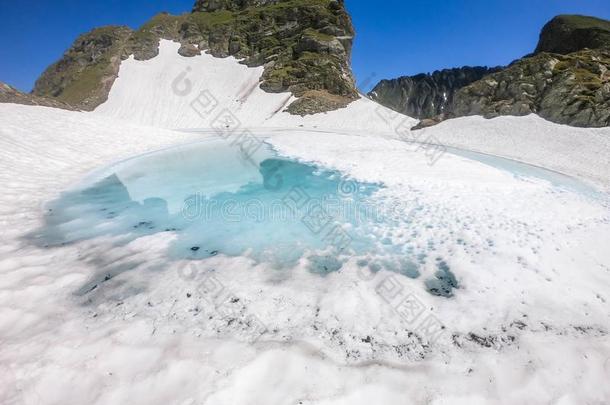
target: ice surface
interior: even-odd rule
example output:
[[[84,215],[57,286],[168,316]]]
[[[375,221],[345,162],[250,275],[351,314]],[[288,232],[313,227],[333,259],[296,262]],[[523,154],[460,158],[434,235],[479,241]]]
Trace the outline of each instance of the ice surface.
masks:
[[[349,258],[360,257],[364,267],[375,273],[383,269],[416,278],[420,275],[419,269],[433,244],[416,250],[409,246],[409,238],[393,242],[392,235],[404,231],[412,218],[404,205],[377,195],[384,185],[355,181],[335,170],[328,170],[313,164],[279,156],[268,144],[261,144],[254,154],[246,156],[240,149],[219,138],[136,157],[97,171],[74,189],[66,192],[46,206],[45,227],[31,235],[41,247],[59,246],[100,237],[114,237],[118,245],[126,245],[139,238],[160,233],[176,234],[168,252],[171,259],[199,260],[220,255],[235,257],[245,255],[259,262],[266,262],[278,268],[292,268],[306,255],[311,272],[323,275],[340,270]],[[421,206],[414,204],[413,211],[422,210]]]

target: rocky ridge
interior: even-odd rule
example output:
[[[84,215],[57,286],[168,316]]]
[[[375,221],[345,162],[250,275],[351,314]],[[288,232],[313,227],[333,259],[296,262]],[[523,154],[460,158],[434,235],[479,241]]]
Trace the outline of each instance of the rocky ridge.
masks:
[[[420,74],[413,76],[404,76],[397,79],[380,81],[368,95],[372,99],[389,108],[415,118],[423,119],[430,118],[445,113],[448,107],[452,105],[455,93],[460,89],[492,73],[497,72],[501,68],[473,67],[466,67],[436,71],[431,74]]]
[[[544,52],[515,62],[503,71],[491,75],[460,90],[456,95],[449,118],[470,115],[480,115],[489,118],[505,115],[521,116],[535,113],[552,122],[580,127],[604,127],[610,125],[610,50],[598,49],[594,50],[586,49],[564,55]]]
[[[68,104],[82,110],[92,110],[106,100],[113,83],[118,75],[120,64],[126,55],[125,48],[133,33],[130,28],[122,26],[109,26],[100,28],[79,36],[70,49],[64,54],[60,60],[47,68],[35,83],[33,92],[35,96],[47,98]]]
[[[17,104],[43,106],[72,110],[75,108],[67,104],[60,101],[43,97],[39,97],[34,95],[21,92],[18,90],[7,84],[0,82],[0,103],[13,103]]]
[[[304,115],[334,110],[345,106],[358,97],[350,67],[351,52],[354,30],[343,0],[197,0],[191,13],[175,16],[163,13],[156,16],[135,32],[127,27],[112,26],[96,29],[80,37],[58,62],[49,67],[36,82],[33,94],[67,103],[79,109],[92,110],[106,100],[111,87],[118,74],[121,61],[132,55],[138,60],[148,60],[158,55],[159,39],[167,39],[182,43],[179,52],[182,56],[191,57],[206,52],[220,58],[233,56],[248,66],[265,66],[260,87],[267,92],[290,92],[298,99],[286,108],[290,113]]]

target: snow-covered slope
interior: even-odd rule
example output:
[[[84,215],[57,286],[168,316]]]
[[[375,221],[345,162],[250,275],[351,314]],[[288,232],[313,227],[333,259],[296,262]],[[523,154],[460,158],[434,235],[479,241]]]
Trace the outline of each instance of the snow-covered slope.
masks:
[[[210,128],[222,112],[228,110],[241,126],[256,131],[303,129],[319,130],[400,139],[407,141],[430,142],[507,157],[572,175],[610,189],[610,161],[607,157],[610,149],[610,128],[598,129],[584,129],[554,124],[533,115],[526,117],[505,117],[489,120],[478,117],[469,117],[448,121],[434,127],[414,132],[409,130],[417,121],[396,113],[364,97],[345,108],[328,113],[304,117],[293,116],[283,111],[291,98],[289,93],[274,94],[266,93],[259,88],[259,80],[264,68],[249,68],[233,58],[219,59],[206,54],[190,58],[180,56],[177,52],[180,44],[163,40],[160,45],[160,56],[147,61],[137,61],[132,58],[122,63],[119,76],[111,91],[108,101],[97,109],[92,115],[124,120],[137,124],[172,129],[193,130]]]
[[[610,399],[610,309],[609,207],[606,194],[589,195],[550,183],[532,168],[531,177],[448,153],[431,165],[427,150],[408,143],[416,135],[403,129],[413,123],[364,99],[336,112],[301,119],[281,112],[287,96],[262,93],[256,85],[261,71],[204,55],[190,59],[177,56],[175,44],[163,42],[160,57],[145,62],[125,61],[108,102],[91,114],[38,107],[0,104],[0,174],[3,184],[0,205],[0,404],[174,404],[179,405],[392,404],[604,404]],[[289,272],[243,257],[218,256],[196,264],[239,299],[231,303],[257,315],[268,328],[256,342],[250,342],[229,322],[210,322],[217,310],[201,292],[200,280],[185,274],[185,262],[167,257],[177,230],[145,236],[124,244],[107,236],[48,249],[33,242],[30,235],[43,225],[44,204],[95,169],[137,154],[208,138],[213,118],[227,107],[242,123],[284,155],[336,169],[360,181],[385,184],[380,197],[399,202],[401,231],[388,232],[387,241],[407,240],[416,252],[422,251],[421,278],[416,281],[384,270],[371,272],[353,259],[339,272],[322,277],[309,271],[305,257]],[[484,120],[474,117],[447,122],[419,133],[425,140],[516,158],[608,185],[608,130],[580,130],[550,124],[535,117]],[[410,319],[395,287],[403,286],[446,328],[438,341],[426,341],[411,333],[422,325]],[[427,294],[422,281],[439,270],[441,256],[457,276],[460,287],[451,299]],[[217,102],[201,116],[190,105],[206,88]],[[190,66],[192,75],[179,78]]]
[[[444,122],[436,126],[422,130],[420,136],[424,139],[431,137],[446,145],[502,156],[555,170],[586,180],[610,191],[610,129],[578,128],[555,124],[545,120],[536,115],[530,115],[525,117],[500,117],[489,120],[478,116],[461,118]]]
[[[139,124],[176,129],[208,128],[212,120],[225,108],[235,114],[244,127],[297,127],[301,125],[311,128],[317,126],[329,129],[350,128],[370,131],[383,127],[384,120],[376,112],[377,104],[364,97],[344,109],[303,118],[290,115],[283,111],[292,100],[291,93],[269,94],[259,88],[259,80],[264,68],[250,68],[237,62],[233,57],[222,59],[206,54],[189,58],[180,56],[177,52],[180,45],[171,41],[161,40],[159,56],[148,61],[137,61],[131,57],[121,65],[119,76],[110,93],[108,101],[96,109],[95,113],[121,119],[126,119]],[[409,123],[415,124],[417,120],[409,119]],[[207,113],[213,106],[217,106],[212,112]]]

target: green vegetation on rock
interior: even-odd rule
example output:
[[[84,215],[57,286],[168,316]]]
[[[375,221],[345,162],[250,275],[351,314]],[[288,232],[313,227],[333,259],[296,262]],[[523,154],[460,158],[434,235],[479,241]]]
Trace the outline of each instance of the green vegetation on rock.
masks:
[[[83,109],[91,110],[106,100],[109,90],[117,75],[120,61],[133,54],[136,60],[148,60],[158,55],[159,40],[164,38],[182,43],[179,53],[184,56],[194,56],[205,50],[216,57],[234,56],[249,66],[265,66],[260,88],[270,92],[290,91],[298,98],[308,93],[307,108],[293,108],[288,110],[312,113],[327,111],[337,105],[344,106],[358,97],[349,63],[354,30],[342,0],[207,0],[196,2],[193,13],[174,16],[165,13],[159,14],[134,32],[125,27],[105,27],[81,36],[59,62],[47,69],[35,86],[34,94],[56,98]]]
[[[109,26],[96,29],[79,37],[74,44],[64,55],[61,60],[49,67],[36,82],[33,92],[35,96],[52,98],[80,109],[91,110],[106,100],[112,84],[117,76],[125,45],[133,32],[128,27],[118,26]]]
[[[566,55],[543,53],[517,61],[506,69],[464,88],[457,93],[452,111],[453,116],[479,114],[489,118],[501,115],[523,115],[534,113],[552,121],[577,126],[597,127],[610,125],[610,75],[608,71],[610,64],[610,53],[602,50],[584,50]]]

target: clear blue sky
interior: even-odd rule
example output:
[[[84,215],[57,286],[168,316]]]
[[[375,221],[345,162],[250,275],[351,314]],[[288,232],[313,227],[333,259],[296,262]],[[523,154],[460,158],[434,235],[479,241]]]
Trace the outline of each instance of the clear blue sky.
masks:
[[[359,83],[366,90],[380,79],[431,71],[442,68],[466,65],[503,65],[532,51],[536,44],[540,27],[554,15],[566,13],[585,14],[610,19],[610,0],[383,0],[376,2],[365,0],[347,0],[347,5],[352,15],[357,34],[353,55],[353,68]],[[136,28],[158,12],[167,11],[173,14],[189,11],[195,0],[0,0],[0,14],[3,18],[0,27],[0,79],[24,91],[29,91],[38,75],[51,63],[57,60],[79,34],[101,25],[122,24]]]

